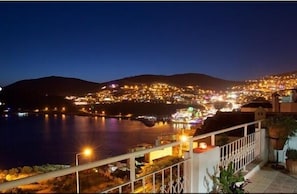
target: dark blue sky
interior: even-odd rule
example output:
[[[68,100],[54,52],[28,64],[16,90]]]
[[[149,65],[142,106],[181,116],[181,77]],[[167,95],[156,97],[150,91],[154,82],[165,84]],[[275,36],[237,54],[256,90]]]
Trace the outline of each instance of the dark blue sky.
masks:
[[[78,78],[95,82],[103,82],[141,74],[169,75],[183,73],[201,73],[228,80],[242,80],[258,78],[265,75],[297,70],[297,2],[152,2],[0,2],[0,85],[4,86],[20,80],[43,77],[52,75]]]

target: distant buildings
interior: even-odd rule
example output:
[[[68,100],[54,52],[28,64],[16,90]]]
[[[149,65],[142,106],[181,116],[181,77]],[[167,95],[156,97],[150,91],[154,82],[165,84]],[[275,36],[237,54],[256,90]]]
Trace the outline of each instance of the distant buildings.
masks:
[[[259,97],[246,104],[242,106],[241,105],[240,111],[243,112],[254,112],[260,107],[262,107],[265,111],[270,112],[273,110],[272,105],[272,103],[264,98],[263,97]]]

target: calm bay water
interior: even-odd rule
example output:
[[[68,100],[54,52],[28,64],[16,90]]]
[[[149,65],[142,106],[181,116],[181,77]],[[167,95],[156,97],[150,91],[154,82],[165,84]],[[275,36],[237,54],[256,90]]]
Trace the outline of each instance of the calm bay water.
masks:
[[[113,118],[90,117],[63,115],[38,115],[24,117],[16,117],[0,118],[0,169],[8,169],[14,167],[29,165],[29,166],[47,164],[73,164],[75,160],[75,154],[80,152],[84,146],[91,146],[94,150],[94,154],[92,160],[101,159],[120,154],[127,153],[128,148],[132,147],[140,143],[148,143],[153,144],[158,135],[170,134],[177,130],[176,126],[161,122],[152,127],[148,127],[138,121]]]

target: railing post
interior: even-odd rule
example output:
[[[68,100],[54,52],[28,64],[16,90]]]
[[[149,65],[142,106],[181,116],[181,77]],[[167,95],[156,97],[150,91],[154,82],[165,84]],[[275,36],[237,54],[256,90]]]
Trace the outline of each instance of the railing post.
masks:
[[[211,135],[211,146],[215,146],[215,135]]]
[[[186,161],[185,161],[183,169],[184,173],[184,193],[193,193],[193,158],[193,138],[190,138],[189,141],[189,150],[183,153],[184,154],[183,156]]]
[[[261,153],[262,155],[261,150],[261,146],[262,142],[261,135],[261,128],[255,128],[255,157],[257,157],[261,159]]]
[[[130,174],[131,185],[131,189],[134,193],[134,182],[136,177],[135,168],[135,156],[136,155],[132,156],[129,158]]]
[[[260,156],[261,160],[265,163],[268,162],[269,158],[269,142],[268,138],[266,138],[266,129],[264,128],[262,129],[260,129]]]
[[[246,137],[248,133],[247,132],[247,125],[245,125],[244,128],[244,137]]]
[[[248,137],[246,136],[248,135],[247,130],[248,125],[245,124],[244,129],[244,137]],[[244,165],[242,170],[245,171],[246,171],[246,165]],[[247,138],[247,142],[245,143],[249,144],[249,139]]]
[[[191,138],[190,141],[189,149],[190,165],[190,173],[189,171],[190,175],[190,190],[191,188],[190,192],[193,192],[193,187],[194,183],[193,182],[193,138]]]

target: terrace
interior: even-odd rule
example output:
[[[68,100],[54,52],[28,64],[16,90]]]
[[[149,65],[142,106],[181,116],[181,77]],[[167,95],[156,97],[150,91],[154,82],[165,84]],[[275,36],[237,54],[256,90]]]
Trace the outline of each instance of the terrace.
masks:
[[[80,192],[121,193],[138,193],[142,192],[151,193],[208,193],[212,191],[213,183],[211,176],[217,173],[216,167],[221,166],[227,167],[231,161],[236,173],[243,172],[246,179],[253,181],[245,187],[246,191],[257,193],[264,192],[271,192],[275,185],[281,183],[274,180],[276,179],[288,180],[283,184],[292,184],[279,187],[275,192],[282,192],[281,188],[284,188],[286,192],[296,192],[296,182],[295,178],[285,174],[264,165],[275,160],[275,153],[269,146],[269,139],[266,134],[266,129],[262,127],[262,120],[252,122],[239,125],[213,132],[189,138],[164,145],[160,145],[147,149],[97,161],[82,164],[46,173],[31,176],[3,183],[0,184],[0,192],[6,192],[14,188],[21,186],[30,185],[46,181],[64,181],[75,178],[75,173],[78,172],[82,175],[80,182]],[[113,179],[103,187],[99,182],[92,183],[81,180],[101,170],[101,174],[95,175],[102,177],[105,172],[107,178],[111,175],[104,170],[109,164],[116,164],[123,161],[127,161],[127,174],[122,178]],[[136,166],[137,161],[140,156],[144,156],[148,163],[145,170],[140,171]],[[157,161],[161,158],[173,156],[175,158],[174,162],[163,164],[165,165],[157,165]],[[218,145],[219,140],[226,134],[235,134],[227,144]],[[280,153],[278,162],[282,163],[284,160],[284,154]],[[69,192],[76,191],[69,188]]]

